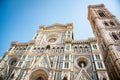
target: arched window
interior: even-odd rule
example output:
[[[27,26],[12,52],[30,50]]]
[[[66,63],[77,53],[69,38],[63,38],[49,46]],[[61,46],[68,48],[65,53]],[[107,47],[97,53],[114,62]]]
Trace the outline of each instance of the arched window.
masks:
[[[82,52],[82,46],[80,46],[80,48],[79,52]]]
[[[64,67],[65,68],[69,68],[69,62],[65,62]]]
[[[74,50],[74,52],[77,52],[77,47],[75,45]]]
[[[41,69],[40,69],[38,70],[37,70],[31,73],[33,74],[30,75],[30,79],[28,80],[48,80],[48,76],[47,72]]]
[[[98,68],[103,68],[103,66],[102,62],[97,62],[98,66]]]
[[[38,52],[40,52],[40,48],[38,48]]]
[[[67,77],[64,77],[63,80],[67,80]]]
[[[93,48],[96,49],[97,49],[97,47],[94,43]]]
[[[87,52],[91,52],[91,50],[89,46],[87,49]]]
[[[110,24],[113,26],[115,26],[114,22],[110,21]]]
[[[85,47],[85,52],[87,52],[88,51],[88,47],[86,45]]]
[[[109,26],[109,24],[105,21],[104,20],[104,25],[107,26]]]
[[[61,51],[62,52],[64,52],[64,48],[62,46]]]
[[[59,54],[60,50],[59,47],[57,47],[57,51]]]
[[[69,60],[69,55],[65,55],[65,60]]]
[[[112,33],[112,35],[115,40],[119,40],[119,39],[115,33]]]
[[[41,52],[44,52],[44,48],[41,48]]]
[[[99,10],[97,11],[100,17],[106,17],[105,12],[101,10]]]
[[[50,50],[50,45],[47,45],[46,50]]]

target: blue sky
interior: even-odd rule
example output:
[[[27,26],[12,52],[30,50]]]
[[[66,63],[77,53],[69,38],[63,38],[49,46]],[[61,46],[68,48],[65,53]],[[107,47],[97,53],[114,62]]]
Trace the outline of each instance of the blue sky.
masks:
[[[10,43],[13,41],[26,42],[30,40],[31,40],[35,33],[38,28],[38,26],[43,25],[48,25],[56,23],[66,24],[67,23],[73,23],[74,25],[74,39],[78,40],[82,39],[86,39],[89,37],[94,37],[91,27],[88,20],[87,19],[87,14],[88,14],[87,10],[88,5],[99,4],[105,4],[106,7],[119,19],[120,19],[120,1],[118,0],[0,0],[0,56],[2,56],[5,51],[10,47]]]

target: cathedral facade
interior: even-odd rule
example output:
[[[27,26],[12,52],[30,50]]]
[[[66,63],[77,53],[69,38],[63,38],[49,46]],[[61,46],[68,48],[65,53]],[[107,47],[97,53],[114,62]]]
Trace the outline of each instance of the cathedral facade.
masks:
[[[46,26],[40,26],[38,30],[36,32],[32,40],[24,43],[17,42],[13,42],[12,41],[11,46],[4,54],[4,55],[0,61],[0,80],[115,80],[119,79],[119,74],[114,77],[110,77],[112,73],[113,74],[117,72],[110,73],[114,67],[116,67],[119,73],[119,71],[119,56],[114,56],[116,60],[117,61],[112,63],[116,66],[111,66],[112,64],[110,59],[109,58],[108,53],[103,52],[100,45],[102,43],[104,43],[104,39],[100,42],[99,36],[96,38],[89,38],[86,40],[74,40],[73,30],[73,26],[72,22],[67,24],[54,24]],[[100,7],[102,5],[95,5],[93,6],[89,6],[88,9],[88,19],[89,19],[93,29],[97,29],[91,21],[92,17],[91,18],[92,13],[95,16],[93,13],[95,9],[99,9],[99,7],[103,9],[104,9],[104,6]],[[111,48],[109,49],[111,50],[105,49],[109,51],[114,51],[112,47],[114,47],[114,43],[112,46],[108,41],[109,46],[105,48]],[[99,20],[99,18],[94,17],[96,18],[93,18]],[[96,23],[98,22],[99,25],[99,21],[93,22]],[[99,29],[101,32],[102,33],[102,29]],[[104,34],[105,38],[107,38],[104,33],[102,37]],[[103,32],[107,32],[104,29]],[[103,16],[102,12],[100,15]],[[104,27],[100,26],[100,28]],[[108,68],[108,67],[112,67],[112,68]]]

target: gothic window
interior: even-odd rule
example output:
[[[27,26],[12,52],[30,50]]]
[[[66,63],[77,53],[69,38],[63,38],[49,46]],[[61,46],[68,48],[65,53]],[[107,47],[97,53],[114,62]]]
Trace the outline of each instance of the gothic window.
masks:
[[[100,57],[99,54],[97,54],[95,55],[96,59],[98,59],[99,61]]]
[[[67,45],[66,48],[66,50],[70,50],[70,45]]]
[[[44,48],[41,48],[41,52],[44,52]]]
[[[54,46],[52,50],[53,50],[54,53],[55,51],[55,47]]]
[[[57,47],[57,51],[59,54],[60,50],[59,47]]]
[[[50,45],[47,45],[46,50],[50,50]]]
[[[107,26],[109,26],[109,24],[105,21],[104,20],[104,25]]]
[[[87,50],[89,52],[91,52],[91,50],[89,46]]]
[[[93,48],[96,49],[97,49],[97,47],[94,43]]]
[[[100,17],[105,17],[106,16],[104,11],[100,10],[97,11]]]
[[[113,26],[115,26],[114,22],[110,21],[110,24]]]
[[[50,45],[47,45],[46,49],[50,50]]]
[[[65,55],[65,60],[69,60],[69,55]]]
[[[88,47],[86,45],[85,47],[85,52],[87,52],[88,51]]]
[[[74,52],[77,52],[77,47],[74,47]]]
[[[40,52],[40,48],[38,48],[38,52]]]
[[[63,80],[67,80],[66,76],[65,78],[64,76]]]
[[[64,48],[62,46],[61,51],[62,52],[64,52]]]
[[[115,40],[119,40],[119,39],[115,33],[112,33],[112,35]]]
[[[80,48],[79,52],[82,52],[82,46],[80,46]]]
[[[103,66],[102,62],[97,62],[98,66],[98,68],[103,68]]]
[[[69,62],[65,62],[64,68],[69,68]]]

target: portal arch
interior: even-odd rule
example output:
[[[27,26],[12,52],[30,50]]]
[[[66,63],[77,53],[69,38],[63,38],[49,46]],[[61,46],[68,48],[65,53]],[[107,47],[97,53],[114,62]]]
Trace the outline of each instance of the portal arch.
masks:
[[[38,70],[33,71],[30,76],[30,79],[28,80],[48,80],[48,75],[46,71],[42,69],[38,69]]]

